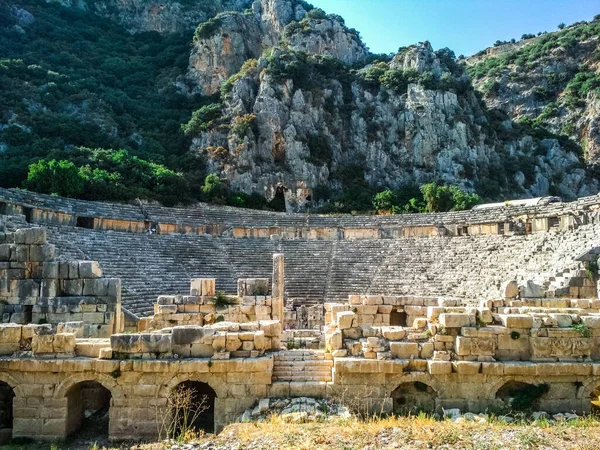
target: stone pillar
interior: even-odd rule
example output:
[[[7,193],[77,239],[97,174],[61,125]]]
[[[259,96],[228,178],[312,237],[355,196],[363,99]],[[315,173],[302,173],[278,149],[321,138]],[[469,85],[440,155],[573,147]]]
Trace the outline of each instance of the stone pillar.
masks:
[[[274,254],[273,259],[272,293],[272,319],[280,321],[283,328],[284,318],[284,254]]]

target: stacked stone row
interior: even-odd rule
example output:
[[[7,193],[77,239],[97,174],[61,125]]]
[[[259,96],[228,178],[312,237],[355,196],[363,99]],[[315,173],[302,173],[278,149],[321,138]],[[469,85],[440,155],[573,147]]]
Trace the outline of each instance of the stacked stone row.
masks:
[[[102,270],[96,261],[76,261],[60,262],[54,261],[55,247],[46,242],[46,230],[42,228],[25,228],[12,233],[0,234],[0,295],[0,311],[2,315],[2,322],[23,324],[30,323],[41,324],[48,323],[56,325],[62,322],[79,322],[80,336],[93,337],[107,337],[116,329],[119,321],[121,294],[121,283],[119,279],[102,278]]]
[[[207,326],[178,326],[155,333],[118,334],[110,336],[111,346],[114,358],[125,359],[205,358],[219,359],[242,358],[253,358],[262,356],[266,351],[278,351],[280,347],[281,326],[279,321],[261,321],[244,323],[222,322]]]

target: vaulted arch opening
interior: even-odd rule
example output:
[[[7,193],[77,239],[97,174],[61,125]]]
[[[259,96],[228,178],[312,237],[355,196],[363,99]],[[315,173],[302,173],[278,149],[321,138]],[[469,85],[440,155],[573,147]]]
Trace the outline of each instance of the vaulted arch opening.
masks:
[[[13,417],[13,400],[15,396],[14,392],[11,386],[4,382],[0,382],[0,445],[8,444],[12,440]]]
[[[66,436],[70,436],[76,433],[81,436],[89,436],[91,439],[96,438],[108,438],[109,428],[109,416],[112,396],[110,391],[97,381],[83,381],[76,384],[69,389],[66,395],[67,399],[67,413]]]
[[[433,413],[436,407],[436,399],[437,395],[434,389],[430,386],[422,382],[416,381],[401,384],[392,392],[391,396],[393,400],[393,410],[395,414],[415,414],[420,412]]]
[[[172,423],[177,436],[181,430],[206,431],[204,432],[214,433],[214,418],[216,394],[214,390],[206,383],[191,380],[182,382],[175,387],[169,399],[169,405],[174,422]]]
[[[517,411],[540,410],[539,404],[541,399],[549,390],[549,385],[544,383],[537,385],[519,381],[509,381],[502,386],[496,393],[496,398],[500,407],[507,410]]]

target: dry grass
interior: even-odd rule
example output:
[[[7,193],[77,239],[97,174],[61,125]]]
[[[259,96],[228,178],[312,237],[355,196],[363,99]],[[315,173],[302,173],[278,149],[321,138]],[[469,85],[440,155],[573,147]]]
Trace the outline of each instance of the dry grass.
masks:
[[[355,418],[331,420],[323,423],[289,424],[275,416],[263,423],[232,424],[217,436],[209,435],[200,436],[193,441],[203,444],[203,449],[241,450],[245,449],[260,450],[292,449],[297,450],[360,450],[399,449],[408,450],[435,449],[514,450],[562,449],[585,450],[600,449],[600,422],[596,419],[587,419],[551,425],[544,422],[537,424],[505,424],[492,420],[485,423],[438,421],[425,417],[408,417],[361,420]],[[169,450],[173,444],[164,442],[142,444],[123,444],[119,446],[99,447],[108,450],[134,449],[139,450]],[[57,444],[55,450],[77,449],[89,450],[91,446],[75,446]],[[50,445],[9,448],[13,449],[50,449]]]

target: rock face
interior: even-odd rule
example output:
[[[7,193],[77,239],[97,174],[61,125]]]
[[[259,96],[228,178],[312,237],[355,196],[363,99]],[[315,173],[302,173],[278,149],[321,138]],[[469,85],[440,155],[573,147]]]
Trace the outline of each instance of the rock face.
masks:
[[[349,168],[359,168],[359,175],[372,185],[394,188],[413,183],[420,184],[439,179],[481,192],[491,180],[504,178],[505,187],[494,194],[540,196],[556,190],[566,198],[597,192],[597,182],[588,179],[575,154],[562,147],[556,139],[537,140],[528,135],[515,132],[505,139],[493,128],[485,108],[480,104],[465,73],[425,43],[400,51],[384,69],[395,69],[399,73],[414,73],[430,76],[394,88],[363,82],[372,66],[362,69],[356,77],[349,79],[347,69],[339,68],[323,75],[325,69],[318,63],[306,62],[294,51],[275,49],[267,58],[260,58],[256,71],[239,75],[223,105],[224,122],[194,139],[193,150],[222,149],[215,158],[209,151],[211,169],[226,177],[234,190],[264,194],[269,200],[283,191],[289,209],[301,207],[310,194],[306,189],[325,185],[334,190],[342,186],[342,179]],[[253,117],[253,125],[241,134],[235,124],[245,117]],[[290,64],[303,68],[301,76],[282,72]],[[527,172],[519,164],[520,158],[527,158],[532,165]],[[498,131],[506,131],[514,126],[507,120]],[[563,174],[559,183],[555,182],[558,172]],[[448,79],[454,80],[454,85],[443,84]]]
[[[426,42],[408,47],[387,58],[370,54],[356,31],[348,28],[341,17],[315,9],[302,0],[164,0],[46,0],[113,19],[132,32],[178,33],[196,28],[188,63],[167,76],[161,71],[160,93],[170,90],[196,100],[195,94],[218,97],[222,116],[196,131],[189,151],[207,154],[209,170],[228,180],[232,190],[263,195],[268,199],[284,196],[289,210],[300,209],[309,201],[325,200],[354,184],[379,189],[418,185],[434,180],[455,184],[488,199],[557,195],[567,199],[596,193],[600,187],[590,166],[600,162],[600,78],[597,59],[600,21],[573,25],[561,31],[505,45],[458,63],[448,49],[436,51]],[[112,119],[110,107],[100,120],[86,109],[87,102],[65,108],[72,118],[99,124],[104,132],[118,135],[117,121]],[[10,10],[15,30],[22,34],[35,25],[35,16],[16,6]],[[139,133],[133,132],[128,140],[137,145],[145,144]]]
[[[553,33],[547,33],[535,38],[522,40],[516,45],[506,45],[484,51],[466,60],[476,88],[485,93],[484,99],[488,107],[502,110],[512,119],[530,120],[555,134],[567,137],[575,144],[580,146],[586,162],[596,164],[600,162],[600,128],[598,122],[600,103],[597,89],[600,85],[599,69],[596,55],[600,48],[599,36],[600,20],[588,23],[582,22]]]
[[[229,12],[218,15],[198,28],[190,58],[190,66],[186,77],[189,84],[193,86],[192,92],[208,95],[218,92],[220,85],[239,70],[247,59],[259,57],[264,50],[278,45],[283,38],[287,39],[290,49],[312,54],[332,56],[346,64],[353,64],[366,58],[369,52],[356,33],[346,28],[340,16],[310,15],[303,5],[286,0],[255,0],[251,9],[243,13]]]
[[[223,11],[242,11],[250,6],[253,0],[213,0],[209,2],[193,2],[168,0],[164,1],[148,0],[102,0],[98,1],[90,0],[45,0],[49,2],[56,2],[66,6],[98,14],[115,20],[133,32],[156,31],[162,33],[172,33],[192,30],[200,23]]]

